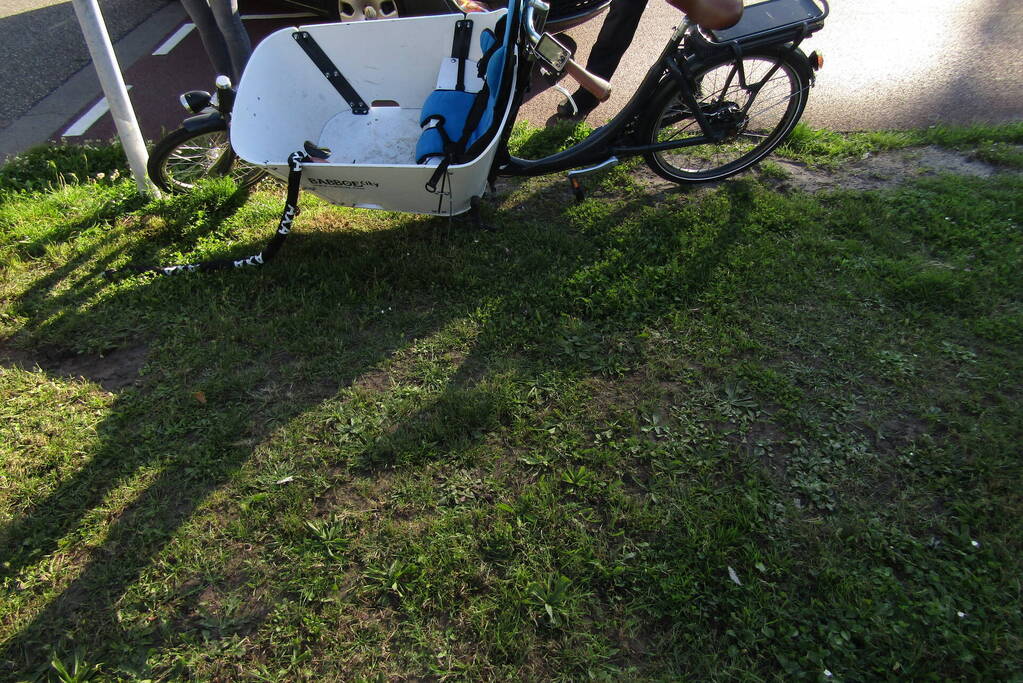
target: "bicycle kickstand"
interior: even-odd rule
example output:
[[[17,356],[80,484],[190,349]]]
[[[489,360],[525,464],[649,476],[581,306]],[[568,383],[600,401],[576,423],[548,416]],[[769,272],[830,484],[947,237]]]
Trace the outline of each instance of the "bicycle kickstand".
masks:
[[[569,174],[568,179],[576,201],[578,203],[585,201],[585,191],[579,178]]]
[[[474,228],[483,231],[495,231],[494,227],[484,222],[482,215],[482,198],[479,196],[474,196],[470,198],[470,207],[469,216]]]

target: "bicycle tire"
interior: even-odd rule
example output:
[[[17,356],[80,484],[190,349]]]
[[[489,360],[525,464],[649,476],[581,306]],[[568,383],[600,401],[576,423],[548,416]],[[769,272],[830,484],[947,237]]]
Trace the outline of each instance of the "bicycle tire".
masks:
[[[802,52],[780,47],[754,50],[737,58],[731,54],[691,65],[697,98],[702,110],[727,132],[721,141],[661,151],[644,153],[644,160],[653,171],[665,179],[679,183],[704,182],[720,180],[741,172],[760,161],[785,140],[803,113],[812,79],[809,64]],[[680,97],[680,86],[672,77],[661,82],[651,99],[650,113],[640,122],[640,135],[645,145],[704,134],[693,113]]]
[[[147,171],[152,181],[162,190],[169,193],[182,193],[191,190],[200,179],[230,175],[241,189],[247,189],[267,175],[265,171],[239,159],[231,148],[226,125],[211,130],[191,131],[181,128],[174,130],[155,145],[151,151],[147,167]]]

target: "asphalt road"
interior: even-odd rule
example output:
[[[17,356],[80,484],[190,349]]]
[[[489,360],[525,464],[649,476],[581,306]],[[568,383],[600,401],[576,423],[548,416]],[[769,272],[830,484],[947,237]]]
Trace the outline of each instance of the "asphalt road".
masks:
[[[32,106],[90,63],[90,58],[71,3],[67,0],[0,0],[0,63],[6,66],[0,73],[0,130],[30,110]],[[113,41],[119,40],[170,0],[100,0],[99,4]]]
[[[822,51],[826,67],[820,72],[803,119],[813,126],[841,130],[902,129],[944,123],[1002,122],[1023,119],[1023,0],[831,0],[831,14],[823,30],[806,41],[804,49]],[[612,81],[613,96],[590,115],[589,121],[598,125],[623,107],[682,15],[662,0],[650,0],[634,41]],[[546,120],[563,97],[552,90],[532,99],[521,112],[537,124]],[[598,19],[568,32],[580,43],[577,61],[584,62],[601,24]]]
[[[805,49],[822,51],[826,59],[803,120],[813,125],[838,130],[897,129],[944,123],[998,122],[1023,119],[1023,62],[1018,55],[1023,42],[1023,1],[1013,0],[832,0],[832,12],[823,30],[805,42]],[[0,58],[7,67],[0,75],[0,157],[58,136],[99,100],[101,93],[88,65],[88,55],[69,0],[0,0]],[[121,61],[143,131],[150,140],[180,123],[181,113],[174,103],[181,89],[208,86],[213,77],[194,32],[167,56],[152,56],[152,51],[186,21],[179,4],[168,0],[99,0],[112,37],[134,45],[131,57]],[[613,97],[590,114],[590,123],[597,125],[608,119],[625,104],[682,14],[661,0],[651,0],[636,37],[613,80]],[[542,126],[563,98],[554,90],[537,93],[521,108],[520,117]],[[578,61],[584,63],[602,20],[598,18],[569,32],[579,44]],[[276,0],[242,0],[242,12],[289,11],[296,9]],[[108,114],[77,139],[105,138],[114,132]],[[246,22],[255,41],[274,27],[269,23]],[[284,23],[304,23],[309,19],[286,19]]]

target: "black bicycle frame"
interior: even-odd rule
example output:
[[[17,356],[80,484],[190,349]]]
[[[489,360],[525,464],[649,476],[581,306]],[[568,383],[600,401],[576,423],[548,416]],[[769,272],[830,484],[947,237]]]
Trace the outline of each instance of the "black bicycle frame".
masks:
[[[770,45],[787,45],[791,53],[796,53],[803,40],[821,27],[829,12],[828,0],[813,0],[822,10],[821,14],[776,27],[768,23],[749,34],[714,44],[703,39],[698,30],[691,33],[692,22],[685,20],[673,33],[657,61],[651,66],[640,85],[624,108],[610,121],[581,142],[566,150],[537,160],[527,160],[512,156],[506,149],[511,127],[507,127],[503,135],[493,176],[534,176],[577,169],[584,173],[621,157],[719,142],[727,132],[714,130],[694,92],[692,76],[689,72],[689,56],[695,55],[699,58],[722,55],[733,55],[738,58],[746,51]],[[679,94],[700,128],[702,135],[651,144],[621,144],[627,140],[626,131],[631,124],[642,121],[644,109],[665,77],[672,79],[679,85]],[[520,65],[512,121],[517,115],[534,61],[524,54]],[[729,82],[737,77],[741,88],[757,92],[781,66],[780,62],[757,84],[748,84],[742,61],[737,59],[737,71],[729,76]],[[690,34],[694,41],[686,42],[685,52],[680,48]],[[752,105],[752,97],[745,107]]]
[[[507,150],[507,130],[503,139],[496,170],[496,176],[537,176],[590,166],[600,165],[620,156],[632,156],[644,153],[704,144],[716,141],[692,91],[684,60],[680,60],[680,47],[691,24],[684,22],[671,36],[657,61],[650,67],[643,80],[624,108],[610,121],[585,139],[567,150],[536,160],[527,160],[512,156]],[[681,94],[687,105],[691,108],[704,135],[691,137],[681,140],[645,145],[619,145],[627,127],[639,117],[666,73],[680,84]],[[533,62],[524,58],[518,81],[520,85],[516,93],[515,112],[517,116]]]

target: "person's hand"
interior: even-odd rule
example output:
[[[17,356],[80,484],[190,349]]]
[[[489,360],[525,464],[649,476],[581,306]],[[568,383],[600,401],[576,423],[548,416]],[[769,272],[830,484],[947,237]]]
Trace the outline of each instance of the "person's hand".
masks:
[[[717,30],[729,28],[737,23],[741,19],[743,12],[742,0],[667,0],[669,4],[681,10],[692,20],[704,29]]]

